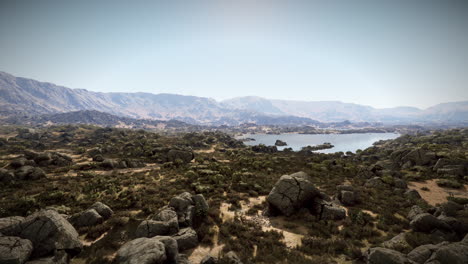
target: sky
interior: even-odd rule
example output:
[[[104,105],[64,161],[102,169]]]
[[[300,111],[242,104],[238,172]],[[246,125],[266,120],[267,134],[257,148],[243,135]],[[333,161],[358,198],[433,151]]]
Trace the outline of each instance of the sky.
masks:
[[[171,93],[208,97],[220,100],[243,96],[259,96],[264,98],[316,101],[338,101],[368,105],[378,108],[409,106],[424,108],[443,102],[468,100],[468,1],[460,0],[354,0],[283,0],[169,0],[165,1],[43,0],[0,0],[0,70],[18,76],[50,82],[72,88],[84,88],[93,91]]]

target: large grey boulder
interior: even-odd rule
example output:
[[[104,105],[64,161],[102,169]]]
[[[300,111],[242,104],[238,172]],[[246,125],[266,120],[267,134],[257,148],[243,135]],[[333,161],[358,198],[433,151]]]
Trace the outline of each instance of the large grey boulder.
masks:
[[[105,220],[106,220],[112,216],[114,212],[113,211],[110,207],[105,204],[101,202],[97,202],[93,204],[89,209],[93,209]]]
[[[177,241],[173,238],[169,236],[158,236],[154,238],[157,239],[163,243],[165,248],[166,256],[166,261],[169,263],[178,263],[177,261],[179,254],[179,247]]]
[[[320,219],[323,220],[341,220],[346,218],[346,211],[344,208],[331,204],[325,204],[322,208],[321,214],[320,215]]]
[[[440,246],[432,255],[426,263],[429,264],[446,264],[444,263],[451,264],[464,264],[468,263],[468,245],[459,241],[458,243],[453,243]]]
[[[278,211],[284,215],[289,216],[296,212],[299,209],[305,207],[306,203],[312,200],[319,195],[319,191],[312,184],[308,175],[303,172],[299,172],[289,175],[283,175],[276,183],[267,198],[270,208]]]
[[[404,194],[404,196],[411,200],[414,200],[421,199],[421,196],[417,190],[411,189],[412,190],[407,190]]]
[[[44,256],[53,252],[56,250],[63,250],[72,255],[79,253],[82,248],[82,244],[75,229],[64,217],[54,210],[41,210],[27,217],[19,223],[5,228],[0,232],[7,236],[17,236],[29,240],[33,243],[34,249],[32,256],[37,257]]]
[[[450,226],[434,216],[428,213],[424,213],[416,215],[410,223],[411,228],[415,231],[422,232],[429,232],[435,229],[439,229],[450,230]]]
[[[75,227],[79,227],[94,226],[103,222],[103,217],[94,209],[89,209],[82,212],[72,215],[69,219],[70,223]]]
[[[368,250],[367,255],[368,253],[368,264],[408,264],[412,263],[405,255],[397,251],[389,249],[377,247],[376,248],[372,248]]]
[[[137,228],[135,233],[136,237],[151,237],[165,235],[171,235],[177,233],[178,229],[179,228],[175,229],[173,225],[172,225],[168,222],[159,221],[151,220],[143,220]]]
[[[115,263],[120,264],[164,264],[167,258],[165,247],[164,243],[156,237],[152,238],[139,238],[130,241],[124,244],[117,252],[115,260]]]
[[[184,228],[179,231],[178,233],[173,236],[172,236],[177,242],[179,249],[180,250],[184,250],[193,248],[197,246],[198,244],[198,238],[197,234],[194,229],[193,229],[189,227],[188,228]]]
[[[10,264],[23,264],[30,256],[33,250],[33,246],[31,241],[17,237],[0,236],[0,263]]]
[[[436,249],[437,251],[438,246],[437,245],[429,244],[425,244],[427,245],[422,245],[415,248],[409,253],[408,253],[407,257],[411,260],[419,264],[422,264],[426,262],[431,256]]]
[[[401,161],[402,163],[403,164],[409,161],[416,165],[427,165],[436,159],[436,156],[434,152],[429,152],[420,148],[416,148],[418,149],[411,150],[409,153],[402,157]]]

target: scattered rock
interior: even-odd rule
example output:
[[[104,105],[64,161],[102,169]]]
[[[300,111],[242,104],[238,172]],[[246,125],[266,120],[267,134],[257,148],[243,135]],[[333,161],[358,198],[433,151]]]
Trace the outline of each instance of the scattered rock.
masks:
[[[278,139],[277,141],[276,139],[275,146],[287,146],[287,143],[283,141]]]
[[[115,260],[115,263],[122,264],[163,264],[167,258],[164,244],[159,238],[156,237],[152,238],[139,238],[130,241],[124,244],[117,252]]]
[[[421,197],[419,193],[417,192],[419,191],[413,190],[407,190],[404,194],[404,196],[408,198],[409,199],[414,200],[421,199]]]
[[[182,229],[176,234],[173,237],[177,242],[180,251],[193,248],[197,246],[198,244],[198,238],[197,234],[194,229],[193,229],[189,227],[188,228],[184,228]]]
[[[438,246],[432,244],[428,244],[426,245],[422,245],[415,248],[409,253],[408,253],[407,257],[411,260],[419,264],[423,264],[424,263],[430,258],[433,253],[438,247]]]
[[[16,263],[20,264],[24,263],[30,256],[33,250],[33,246],[31,241],[17,237],[0,236],[0,263]]]
[[[385,248],[375,247],[377,248],[372,248],[368,250],[367,255],[368,253],[368,264],[410,264],[411,262],[405,255],[397,251]]]
[[[231,251],[227,252],[224,257],[227,261],[227,263],[232,264],[242,264],[242,262],[235,252]]]
[[[341,220],[346,218],[346,211],[344,208],[331,204],[324,204],[321,211],[320,218],[322,220]]]
[[[311,183],[307,174],[303,172],[299,172],[289,175],[283,175],[276,183],[267,198],[270,208],[278,211],[287,216],[291,215],[299,209],[305,206],[306,203],[319,195],[319,192]]]
[[[385,186],[385,184],[381,178],[379,177],[375,177],[368,180],[367,180],[364,186],[366,187],[375,188],[379,188]]]
[[[450,230],[450,226],[438,219],[434,216],[428,213],[424,213],[416,215],[410,223],[411,228],[415,231],[422,232],[429,232],[435,229],[439,229],[439,228],[447,230]]]
[[[431,264],[441,263],[460,264],[464,264],[468,263],[468,245],[461,242],[452,243],[445,245],[440,246],[432,255],[426,263]]]
[[[17,179],[22,180],[35,180],[46,177],[46,175],[44,171],[41,169],[27,165],[19,168],[15,171],[15,175]]]
[[[140,223],[136,230],[136,237],[148,237],[148,238],[156,236],[167,235],[171,235],[177,232],[178,229],[176,230],[167,222],[151,220],[145,220]]]
[[[96,210],[99,215],[103,217],[104,220],[108,219],[112,216],[114,212],[113,211],[110,207],[105,204],[101,202],[97,202],[95,203],[88,209],[92,209]]]
[[[18,216],[12,216],[10,217],[0,218],[0,232],[3,232],[4,229],[8,229],[7,228],[20,223],[24,220],[24,217]]]
[[[210,255],[205,256],[201,261],[200,264],[217,264],[218,262],[218,258]]]
[[[103,217],[94,209],[89,209],[82,212],[72,215],[69,220],[71,224],[75,227],[79,227],[92,226],[99,224],[103,222]]]
[[[44,256],[53,252],[56,250],[64,250],[69,254],[74,255],[80,252],[82,248],[82,244],[78,238],[78,234],[73,226],[57,212],[53,210],[41,210],[27,217],[19,223],[2,229],[2,234],[9,236],[17,236],[31,241],[34,247],[33,256],[38,257]]]
[[[415,205],[413,206],[412,206],[409,212],[407,217],[410,221],[414,219],[417,215],[425,213],[424,210],[422,210],[419,206]]]
[[[385,249],[386,248],[402,252],[407,252],[413,248],[408,244],[408,243],[406,240],[406,233],[400,233],[391,239],[382,243],[382,245]]]

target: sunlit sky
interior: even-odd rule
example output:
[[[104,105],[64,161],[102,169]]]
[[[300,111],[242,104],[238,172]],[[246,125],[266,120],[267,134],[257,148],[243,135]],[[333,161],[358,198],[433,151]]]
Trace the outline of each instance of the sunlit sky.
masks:
[[[152,1],[110,1],[88,0],[73,1],[21,0],[0,0],[0,71],[74,88],[85,88],[93,91],[171,93],[208,97],[220,100],[242,96],[259,96],[268,98],[318,101],[331,100],[363,104],[380,108],[406,105],[423,108],[444,102],[468,100],[468,1],[428,0],[351,1],[347,0],[301,1],[248,0]]]

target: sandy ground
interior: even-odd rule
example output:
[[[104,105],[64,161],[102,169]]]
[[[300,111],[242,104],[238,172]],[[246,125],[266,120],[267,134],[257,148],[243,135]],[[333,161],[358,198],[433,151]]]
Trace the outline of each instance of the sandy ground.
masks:
[[[216,149],[217,145],[213,145],[209,148],[211,149],[196,150],[193,152],[198,153],[214,153],[215,151],[215,147]]]
[[[431,180],[428,180],[424,182],[411,182],[408,186],[410,189],[417,190],[423,199],[428,203],[433,206],[446,202],[447,202],[447,196],[453,195],[454,196],[468,198],[468,185],[465,185],[463,188],[459,189],[446,188],[438,186],[435,179]],[[423,186],[429,189],[429,191],[422,190]]]

